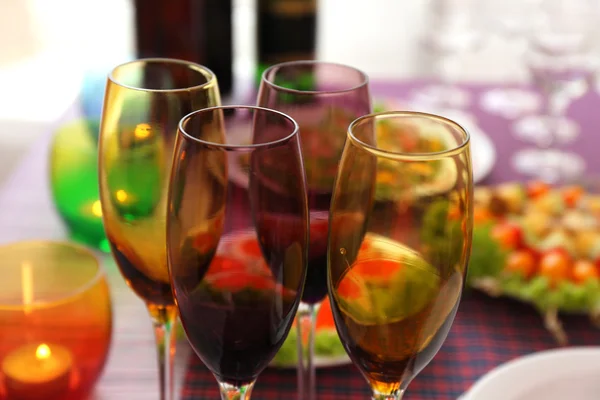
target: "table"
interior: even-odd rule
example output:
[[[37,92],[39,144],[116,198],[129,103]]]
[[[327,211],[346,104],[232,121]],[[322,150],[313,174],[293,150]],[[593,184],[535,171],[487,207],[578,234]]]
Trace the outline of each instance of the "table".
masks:
[[[410,384],[406,396],[406,400],[444,400],[455,399],[467,390],[477,379],[497,365],[523,355],[557,347],[555,340],[544,327],[540,314],[528,305],[505,299],[493,299],[483,294],[468,289],[463,297],[458,313],[447,339],[438,354]],[[525,145],[516,141],[510,134],[510,122],[503,118],[485,114],[474,107],[473,114],[479,127],[491,137],[496,147],[498,164],[482,184],[491,184],[506,181],[522,179],[509,165],[508,161],[513,153]],[[370,398],[370,393],[367,383],[353,366],[317,370],[317,391],[319,400],[356,400]],[[565,147],[581,154],[588,164],[588,173],[595,174],[600,170],[600,161],[596,155],[600,142],[594,135],[594,127],[600,126],[600,116],[593,112],[600,103],[600,98],[593,92],[571,105],[570,114],[582,124],[582,132],[577,141]],[[253,400],[272,400],[294,397],[296,387],[294,370],[278,371],[268,368],[259,377],[252,396]],[[192,357],[183,392],[184,400],[203,398],[217,398],[218,394],[212,375],[202,364]],[[584,346],[600,344],[600,332],[593,327],[586,316],[560,316],[571,345]],[[376,97],[400,98],[418,85],[413,83],[382,83],[374,82],[371,86]],[[469,90],[475,99],[488,88],[482,86],[470,86]]]
[[[113,339],[108,360],[92,400],[149,400],[158,399],[158,376],[153,331],[144,303],[128,288],[111,256],[98,253],[108,277],[113,305]],[[67,237],[65,229],[53,207],[47,174],[48,151],[53,128],[36,142],[7,180],[5,185],[0,192],[0,243],[31,239],[62,239]],[[190,352],[189,345],[185,341],[178,343],[178,354],[176,364],[176,391],[180,391],[181,380]],[[76,102],[54,126],[80,116]]]
[[[97,386],[94,399],[98,400],[139,399],[149,400],[158,398],[157,387],[157,372],[152,328],[143,303],[127,288],[114,263],[109,256],[103,255],[103,261],[111,286],[111,294],[115,306],[113,342],[109,359],[102,377]],[[52,206],[46,172],[48,148],[52,131],[37,141],[7,181],[0,194],[0,243],[33,238],[42,239],[66,238],[66,233]],[[464,391],[472,381],[502,360],[488,357],[482,352],[482,357],[473,357],[472,367],[453,375],[448,375],[448,361],[454,358],[463,359],[470,357],[459,344],[451,342],[452,337],[464,336],[481,348],[499,346],[502,352],[502,338],[499,344],[494,342],[493,330],[486,333],[469,330],[467,325],[455,324],[448,345],[444,346],[428,370],[434,375],[449,377],[445,382],[430,382],[425,378],[415,381],[416,391],[421,385],[422,393],[427,393],[427,385],[444,388],[449,393],[455,394]],[[595,135],[595,127],[600,125],[600,113],[593,112],[600,104],[600,100],[595,93],[590,93],[572,105],[571,114],[582,123],[583,129],[579,140],[568,147],[579,152],[588,161],[588,171],[594,174],[600,172],[599,142]],[[510,136],[508,121],[502,118],[484,114],[475,109],[479,125],[495,142],[499,164],[484,183],[492,183],[520,178],[516,172],[503,164],[516,149],[522,146]],[[324,378],[325,392],[321,393],[322,398],[367,398],[366,384],[357,375],[352,366],[339,369],[330,376]],[[277,389],[267,390],[267,398],[279,398],[277,390],[284,388],[293,391],[295,383],[294,371],[275,374],[271,371],[265,376],[263,385],[278,382]],[[373,93],[387,97],[400,97],[416,84],[372,82]],[[190,351],[186,343],[180,343],[176,374],[179,394]],[[208,379],[197,384],[185,388],[186,395],[215,395],[216,385]],[[484,307],[495,301],[480,297],[478,301],[461,308],[457,322],[472,307]],[[76,103],[56,124],[67,121],[80,115]],[[476,97],[486,88],[474,86],[469,88]],[[527,321],[536,316],[525,313]],[[341,387],[340,391],[330,390],[334,386]],[[199,367],[195,364],[193,373],[198,373]],[[429,399],[443,398],[422,396]],[[539,325],[539,320],[531,323]]]

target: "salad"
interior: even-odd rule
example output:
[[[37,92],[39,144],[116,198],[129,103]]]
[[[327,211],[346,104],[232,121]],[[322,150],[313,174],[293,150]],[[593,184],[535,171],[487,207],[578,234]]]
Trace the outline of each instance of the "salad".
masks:
[[[541,312],[546,326],[560,344],[566,344],[568,339],[558,318],[558,312],[581,313],[587,314],[597,323],[600,316],[600,195],[587,193],[582,186],[552,187],[539,181],[527,183],[508,183],[493,187],[480,187],[475,189],[474,202],[474,226],[472,251],[468,279],[469,285],[493,296],[509,296],[531,304]]]

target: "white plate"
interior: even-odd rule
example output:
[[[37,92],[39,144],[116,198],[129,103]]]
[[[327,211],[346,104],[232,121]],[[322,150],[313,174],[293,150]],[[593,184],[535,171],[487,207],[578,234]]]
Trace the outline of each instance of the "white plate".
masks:
[[[473,179],[475,183],[478,183],[490,174],[496,161],[496,151],[492,141],[482,130],[471,130],[471,153],[473,165]]]
[[[448,114],[440,114],[454,120],[462,125],[468,130],[471,137],[471,153],[473,165],[473,175],[474,183],[478,183],[490,174],[496,162],[496,152],[495,147],[488,135],[483,132],[474,119],[465,114],[454,112],[448,112]],[[247,187],[248,182],[247,173],[242,170],[241,165],[238,159],[239,154],[230,154],[228,159],[230,179],[236,184],[241,187]]]
[[[473,175],[474,183],[478,183],[490,174],[496,161],[496,151],[493,143],[489,137],[480,127],[477,122],[475,117],[468,113],[457,110],[439,110],[436,114],[443,116],[452,120],[461,125],[470,134],[471,140],[471,154],[473,166]]]
[[[600,347],[579,347],[544,351],[518,358],[497,367],[485,375],[473,385],[469,391],[462,396],[459,400],[565,400],[569,399],[578,400],[596,400],[600,398]]]
[[[446,117],[456,122],[465,128],[469,133],[471,137],[471,153],[473,165],[473,173],[474,183],[478,183],[490,174],[496,162],[496,152],[494,144],[489,137],[478,125],[475,117],[471,114],[458,110],[452,110],[438,109],[422,107],[416,104],[411,105],[400,99],[388,99],[377,99],[376,104],[382,105],[388,110],[402,110],[423,111]]]

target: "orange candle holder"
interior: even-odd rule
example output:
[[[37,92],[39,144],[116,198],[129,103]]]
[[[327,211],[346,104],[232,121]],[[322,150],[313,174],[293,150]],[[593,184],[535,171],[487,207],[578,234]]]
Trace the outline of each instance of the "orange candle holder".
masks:
[[[112,313],[108,286],[104,272],[93,253],[79,246],[66,243],[36,241],[0,246],[0,341],[0,400],[28,400],[49,399],[80,400],[88,397],[104,366],[110,345],[112,330]]]

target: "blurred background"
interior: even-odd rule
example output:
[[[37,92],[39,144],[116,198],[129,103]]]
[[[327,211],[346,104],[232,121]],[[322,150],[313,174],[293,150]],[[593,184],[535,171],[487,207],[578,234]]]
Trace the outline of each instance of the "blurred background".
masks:
[[[600,49],[599,0],[51,0],[0,0],[0,228],[0,240],[66,237],[67,232],[77,241],[108,252],[97,185],[98,126],[107,75],[114,66],[141,57],[168,57],[185,59],[205,65],[216,73],[224,103],[253,103],[260,73],[273,63],[301,59],[314,59],[351,65],[368,73],[375,109],[408,109],[436,113],[456,120],[470,132],[475,183],[481,186],[534,179],[554,183],[598,176],[600,169],[598,129],[600,125],[600,100],[597,83]],[[126,287],[113,262],[109,268],[117,313],[113,354],[98,390],[99,398],[156,399],[153,340],[143,305]],[[454,352],[465,352],[462,341],[439,363],[450,372],[449,384],[458,396],[476,376],[519,349],[520,354],[542,349],[531,345],[531,337],[541,336],[540,332],[523,335],[522,347],[513,346],[506,352],[506,339],[518,336],[513,333],[530,324],[534,314],[521,313],[514,328],[497,330],[497,320],[504,321],[513,316],[513,305],[507,305],[504,314],[485,311],[495,321],[482,320],[477,313],[491,305],[472,305],[456,337],[472,339],[463,332],[481,332],[502,343],[482,357],[479,342],[474,344],[477,366],[453,367]],[[600,277],[600,235],[596,231],[589,242]],[[559,213],[563,213],[553,191],[538,204]],[[520,187],[509,186],[502,191],[510,200],[525,201]],[[594,338],[573,343],[597,343],[597,334],[574,326],[573,331]],[[566,245],[561,235],[549,235],[549,243]],[[545,216],[531,219],[544,228]],[[188,364],[176,363],[181,376]],[[577,291],[593,301],[598,295]],[[599,201],[592,203],[596,214],[600,208]]]
[[[565,117],[566,110],[584,94],[594,93],[596,70],[597,0],[418,0],[408,1],[386,0],[228,0],[179,0],[175,1],[141,0],[0,0],[0,186],[29,147],[44,133],[51,133],[67,110],[77,105],[89,119],[99,117],[106,75],[114,65],[142,56],[163,56],[189,59],[206,65],[216,73],[226,102],[251,102],[257,78],[266,66],[279,61],[311,58],[348,64],[364,70],[374,82],[422,82],[421,86],[401,89],[402,100],[394,107],[416,109],[469,118],[473,104],[490,115],[499,115],[510,120],[510,136],[540,149],[574,141],[581,133],[577,122]],[[530,152],[524,155],[515,154],[512,162],[517,170],[526,174],[544,163],[552,163],[545,178],[556,181],[556,164],[566,160],[574,162],[575,171],[559,172],[577,175],[585,168],[577,156],[538,157]],[[475,98],[473,92],[461,89],[465,85],[483,85],[485,90]]]
[[[115,65],[136,57],[136,2],[132,0],[52,0],[0,0],[0,185],[28,147],[41,135],[53,128],[53,124],[80,97],[84,87],[101,94],[106,73]],[[393,0],[318,0],[315,9],[316,31],[315,58],[350,64],[364,70],[374,79],[411,79],[430,76],[436,72],[429,53],[423,50],[422,37],[437,23],[432,8],[436,0],[397,1]],[[257,67],[257,36],[256,32],[258,0],[217,0],[222,10],[231,9],[231,26],[216,27],[222,31],[231,28],[232,92],[239,93],[251,86]],[[516,56],[523,46],[520,40],[489,40],[483,47],[461,52],[461,67],[454,78],[460,81],[481,82],[526,82],[527,76]],[[222,40],[206,31],[217,47],[223,47]],[[211,1],[196,2],[210,7]],[[455,7],[465,7],[455,0]]]

